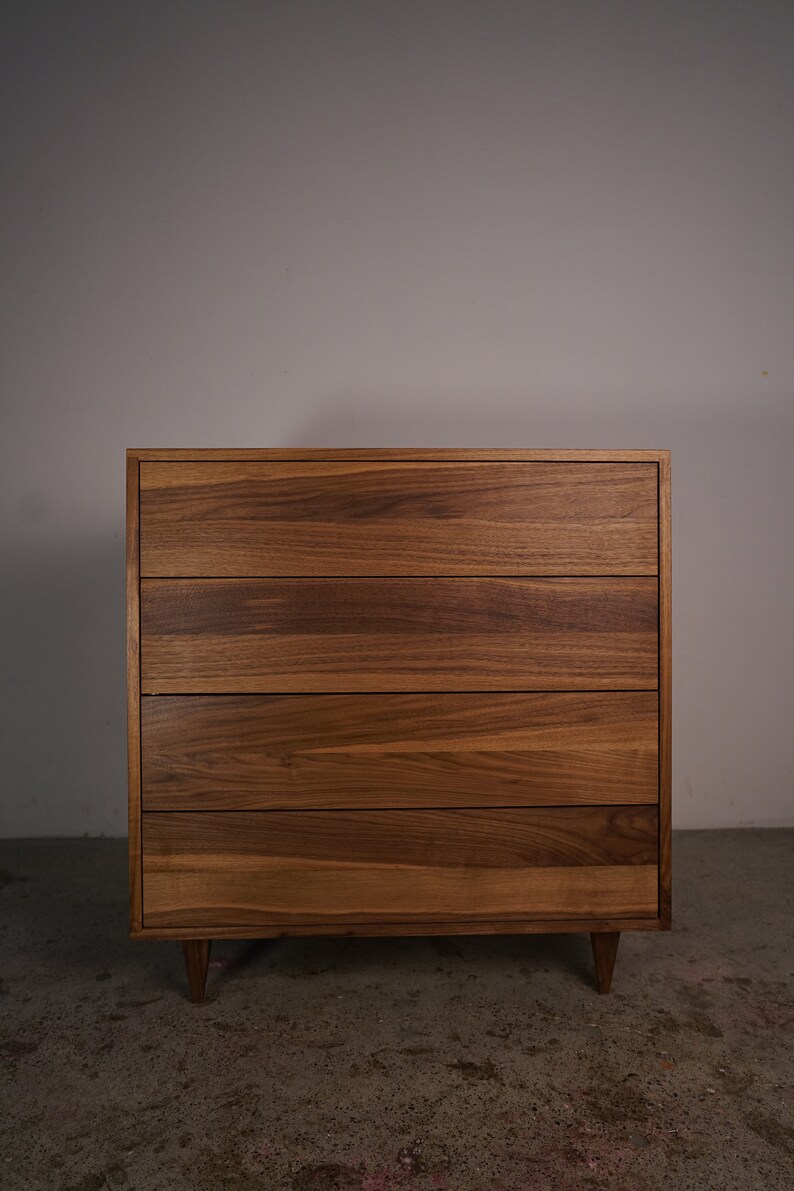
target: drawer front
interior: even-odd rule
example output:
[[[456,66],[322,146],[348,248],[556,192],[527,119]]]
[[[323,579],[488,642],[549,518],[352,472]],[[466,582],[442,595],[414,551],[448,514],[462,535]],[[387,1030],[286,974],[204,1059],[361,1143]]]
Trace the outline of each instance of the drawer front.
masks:
[[[653,463],[475,462],[461,463],[394,461],[324,462],[143,462],[140,466],[140,559],[142,576],[272,576],[657,574],[657,464]]]
[[[498,690],[655,689],[657,685],[658,590],[656,578],[507,579],[379,579],[141,580],[141,665],[143,694]]]
[[[658,911],[658,827],[656,806],[481,810],[248,812],[150,813],[143,815],[144,927],[154,928],[289,927],[289,923],[349,923],[463,920],[655,917]]]
[[[435,694],[164,696],[144,697],[140,711],[143,810],[203,810],[479,806],[523,806],[656,802],[658,791],[658,709],[656,692],[540,693],[439,693]]]

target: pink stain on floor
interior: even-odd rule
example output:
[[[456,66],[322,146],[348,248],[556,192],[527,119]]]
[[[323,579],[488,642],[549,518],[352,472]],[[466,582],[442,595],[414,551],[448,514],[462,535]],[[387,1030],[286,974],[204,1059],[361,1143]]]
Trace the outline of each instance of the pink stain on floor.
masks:
[[[393,1191],[396,1185],[387,1172],[378,1172],[371,1175],[365,1175],[361,1184],[361,1191]]]

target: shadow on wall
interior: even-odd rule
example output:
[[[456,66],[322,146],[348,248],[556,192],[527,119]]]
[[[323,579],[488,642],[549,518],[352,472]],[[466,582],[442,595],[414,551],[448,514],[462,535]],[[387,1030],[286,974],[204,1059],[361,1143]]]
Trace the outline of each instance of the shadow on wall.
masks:
[[[28,835],[122,834],[126,832],[125,591],[124,541],[120,530],[112,531],[98,540],[46,542],[5,549],[1,560],[4,620],[9,639],[4,665],[3,702],[0,717],[7,738],[4,791],[0,806],[0,836]]]

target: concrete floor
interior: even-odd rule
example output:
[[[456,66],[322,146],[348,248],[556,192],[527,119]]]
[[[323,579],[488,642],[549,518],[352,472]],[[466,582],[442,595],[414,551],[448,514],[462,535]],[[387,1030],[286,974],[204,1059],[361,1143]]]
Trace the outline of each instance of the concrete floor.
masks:
[[[125,843],[111,840],[16,841],[0,843],[0,1051],[0,1187],[76,1191],[264,1188],[268,1191],[527,1191],[540,1188],[683,1189],[793,1188],[794,1178],[792,1027],[794,831],[688,832],[675,838],[674,932],[622,937],[612,995],[599,998],[592,987],[589,939],[583,936],[286,941],[215,944],[205,1006],[188,1003],[180,947],[174,943],[131,943],[126,937]]]

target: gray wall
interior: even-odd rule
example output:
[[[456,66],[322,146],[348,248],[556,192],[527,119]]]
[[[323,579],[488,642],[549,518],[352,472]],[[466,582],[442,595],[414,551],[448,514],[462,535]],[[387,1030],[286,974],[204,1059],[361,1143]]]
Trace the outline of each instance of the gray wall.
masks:
[[[123,833],[125,826],[123,586],[123,449],[127,446],[461,446],[671,447],[674,479],[675,815],[678,826],[794,823],[792,727],[792,308],[794,4],[753,0],[499,3],[174,0],[40,4],[5,4],[3,159],[9,168],[2,196],[4,361],[1,470],[3,760],[0,834]]]

